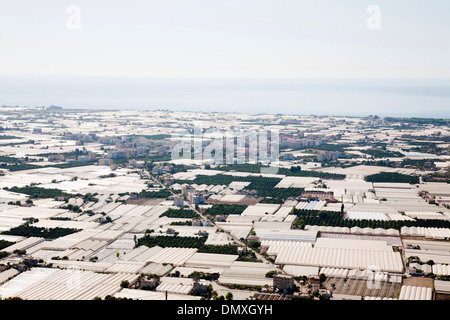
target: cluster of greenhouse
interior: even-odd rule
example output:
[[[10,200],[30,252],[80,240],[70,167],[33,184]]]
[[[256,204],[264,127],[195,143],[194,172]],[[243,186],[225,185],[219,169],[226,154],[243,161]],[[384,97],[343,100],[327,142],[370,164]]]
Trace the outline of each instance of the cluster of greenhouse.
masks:
[[[366,269],[371,266],[378,266],[382,271],[402,273],[404,269],[400,253],[396,252],[379,251],[360,249],[332,248],[290,247],[282,247],[277,256],[276,261],[277,264],[283,264],[304,265],[336,268],[359,269]]]

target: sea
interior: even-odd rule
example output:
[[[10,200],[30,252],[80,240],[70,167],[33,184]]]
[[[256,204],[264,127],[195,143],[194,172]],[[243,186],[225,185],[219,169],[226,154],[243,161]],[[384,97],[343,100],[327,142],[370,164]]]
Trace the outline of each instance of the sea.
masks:
[[[117,110],[121,109],[140,110],[156,110],[266,114],[309,115],[354,116],[366,116],[371,115],[401,117],[450,118],[450,80],[389,80],[357,79],[353,80],[331,79],[229,79],[179,78],[175,79],[163,78],[100,77],[38,76],[1,76],[0,81],[0,105],[13,106],[59,106],[64,108]]]

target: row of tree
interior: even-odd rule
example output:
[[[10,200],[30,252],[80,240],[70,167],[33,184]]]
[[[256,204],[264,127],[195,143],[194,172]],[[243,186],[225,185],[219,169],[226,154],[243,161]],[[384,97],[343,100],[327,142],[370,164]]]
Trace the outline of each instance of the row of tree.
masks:
[[[313,171],[309,170],[305,171],[306,170],[301,170],[301,166],[294,166],[289,169],[285,168],[277,168],[277,174],[290,176],[313,177],[335,179],[344,179],[346,175],[325,172]],[[255,173],[261,173],[261,170],[269,168],[271,167],[260,164],[251,164],[245,163],[247,164],[230,164],[220,167],[219,170],[226,171],[248,172]]]
[[[351,227],[370,228],[395,229],[400,230],[403,226],[412,227],[423,227],[446,228],[450,228],[450,221],[444,220],[425,220],[419,219],[412,221],[402,221],[386,220],[382,221],[378,220],[362,220],[344,219],[342,212],[319,211],[315,210],[306,210],[293,208],[291,214],[297,215],[298,217],[294,223],[294,228],[302,229],[307,225],[332,226],[353,228]]]
[[[42,237],[46,239],[55,239],[61,237],[80,231],[79,229],[71,228],[62,228],[58,227],[54,228],[48,228],[31,226],[27,223],[3,232],[1,234],[29,237]]]
[[[392,151],[376,149],[369,149],[367,150],[362,150],[360,151],[364,153],[370,155],[376,158],[381,158],[400,157],[405,157],[403,156],[405,155],[400,152],[396,151]]]
[[[143,190],[136,196],[139,198],[166,198],[172,195],[170,191],[167,189],[160,189],[162,190],[154,191]]]
[[[401,183],[418,184],[420,181],[418,176],[414,176],[401,174],[396,172],[379,172],[381,173],[370,175],[365,177],[366,182],[395,183]]]
[[[238,255],[237,247],[229,245],[204,245],[208,237],[191,237],[169,236],[153,236],[147,235],[137,240],[136,246],[144,245],[148,247],[159,246],[164,248],[167,247],[193,248],[197,248],[199,253],[229,254],[234,255]]]
[[[63,196],[64,197],[68,197],[75,196],[63,192],[62,190],[54,188],[42,188],[34,186],[17,187],[15,186],[10,188],[6,187],[2,189],[13,192],[27,194],[31,198],[55,198]]]
[[[223,254],[238,255],[237,248],[237,247],[229,245],[204,245],[200,247],[199,246],[198,252],[200,253],[204,253]]]
[[[146,235],[137,240],[136,246],[144,245],[150,247],[158,246],[163,248],[168,247],[173,247],[194,248],[199,248],[203,246],[207,238],[205,237],[191,237],[169,236],[154,236]]]
[[[199,217],[199,216],[196,212],[192,210],[176,209],[169,208],[169,209],[159,216],[161,217],[178,218],[195,219]]]
[[[1,250],[12,245],[13,244],[15,243],[13,242],[12,242],[4,240],[0,240],[0,250]]]
[[[258,203],[273,204],[280,204],[284,203],[284,200],[279,198],[269,197],[267,197],[263,199]]]
[[[204,214],[213,216],[220,215],[240,214],[248,207],[247,205],[229,204],[213,204],[212,207],[208,208],[204,213]]]

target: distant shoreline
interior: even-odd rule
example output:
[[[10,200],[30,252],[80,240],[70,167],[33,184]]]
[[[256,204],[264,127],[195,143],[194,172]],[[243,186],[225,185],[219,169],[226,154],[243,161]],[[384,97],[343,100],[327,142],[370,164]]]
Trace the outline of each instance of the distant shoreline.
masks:
[[[435,120],[450,121],[450,118],[422,117],[410,117],[402,116],[398,117],[374,115],[361,116],[353,115],[331,115],[299,114],[271,113],[258,113],[260,114],[252,113],[237,112],[213,111],[181,110],[159,109],[137,109],[127,108],[117,109],[95,108],[71,108],[56,106],[41,106],[37,107],[29,106],[16,106],[0,105],[0,112],[2,108],[27,108],[34,109],[37,111],[70,113],[108,112],[121,111],[154,111],[174,113],[180,112],[192,112],[206,114],[231,114],[254,115],[267,115],[284,117],[282,116],[297,117],[312,117],[310,116],[321,118],[331,117],[340,118],[370,118],[377,117],[381,119],[394,119],[400,121],[408,121],[425,119],[428,120]]]

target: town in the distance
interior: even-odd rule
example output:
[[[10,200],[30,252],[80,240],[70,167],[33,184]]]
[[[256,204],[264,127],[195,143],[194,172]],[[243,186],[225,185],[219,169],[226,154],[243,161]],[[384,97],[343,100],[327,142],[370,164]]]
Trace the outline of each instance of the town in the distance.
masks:
[[[358,300],[449,300],[450,293],[450,119],[400,118],[369,115],[365,117],[301,115],[188,112],[161,110],[82,110],[48,106],[39,107],[1,106],[0,111],[0,299],[45,300]]]

